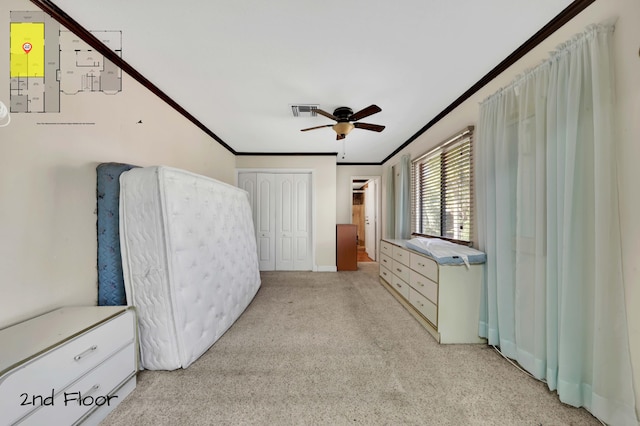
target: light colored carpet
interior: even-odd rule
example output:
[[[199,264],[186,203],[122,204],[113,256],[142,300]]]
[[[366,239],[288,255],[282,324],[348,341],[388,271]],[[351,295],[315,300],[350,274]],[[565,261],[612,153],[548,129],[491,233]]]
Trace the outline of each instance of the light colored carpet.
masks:
[[[356,424],[389,425],[601,425],[585,410],[563,405],[545,385],[523,374],[486,345],[441,345],[378,283],[376,263],[361,263],[357,272],[322,273],[268,272],[262,274],[262,286],[255,299],[242,316],[212,348],[186,370],[140,372],[136,390],[104,421],[102,425],[259,425]]]

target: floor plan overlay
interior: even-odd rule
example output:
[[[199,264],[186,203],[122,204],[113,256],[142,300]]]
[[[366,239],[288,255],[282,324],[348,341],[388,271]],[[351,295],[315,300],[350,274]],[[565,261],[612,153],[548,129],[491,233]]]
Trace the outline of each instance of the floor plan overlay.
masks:
[[[56,21],[42,11],[12,11],[10,15],[10,61],[11,65],[10,80],[10,109],[11,113],[32,112],[60,112],[60,100],[62,95],[73,95],[83,92],[101,92],[107,94],[116,94],[122,91],[122,72],[118,67],[71,32],[65,29]],[[120,31],[91,31],[94,36],[120,56],[121,54],[122,35]]]

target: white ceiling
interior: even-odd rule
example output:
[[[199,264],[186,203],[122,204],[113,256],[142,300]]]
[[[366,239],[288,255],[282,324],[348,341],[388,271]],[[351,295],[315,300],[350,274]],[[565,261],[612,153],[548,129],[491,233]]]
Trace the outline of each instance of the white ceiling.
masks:
[[[123,59],[190,113],[237,152],[339,152],[338,162],[379,163],[407,140],[570,4],[570,0],[477,0],[312,1],[290,0],[257,1],[183,0],[53,0],[56,5],[87,30],[123,30]],[[356,128],[341,142],[331,128],[300,132],[304,128],[334,123],[323,116],[293,118],[291,104],[317,104],[330,114],[337,106],[349,106],[355,111],[376,103],[383,111],[360,121],[387,126],[381,134]]]

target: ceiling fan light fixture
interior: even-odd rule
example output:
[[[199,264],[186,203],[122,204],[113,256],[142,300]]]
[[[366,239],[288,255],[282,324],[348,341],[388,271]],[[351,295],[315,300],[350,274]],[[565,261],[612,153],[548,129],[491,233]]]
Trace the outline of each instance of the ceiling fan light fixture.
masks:
[[[355,113],[348,107],[340,107],[336,108],[333,115],[319,108],[315,108],[315,113],[336,121],[336,124],[332,125],[330,124],[301,129],[304,132],[321,128],[332,127],[337,135],[337,140],[342,140],[355,128],[377,132],[384,130],[385,126],[374,124],[358,122],[361,119],[377,113],[381,111],[380,107],[373,104]]]
[[[332,127],[337,134],[340,135],[347,135],[354,127],[353,123],[347,122],[339,122],[332,126]]]

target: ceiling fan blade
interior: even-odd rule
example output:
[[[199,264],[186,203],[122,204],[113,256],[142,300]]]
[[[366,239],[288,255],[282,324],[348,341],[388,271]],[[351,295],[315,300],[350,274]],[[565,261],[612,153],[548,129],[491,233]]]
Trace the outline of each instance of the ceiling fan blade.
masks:
[[[303,129],[300,130],[302,131],[307,131],[322,128],[328,127],[332,127],[333,125],[331,124],[326,125],[319,126]]]
[[[315,109],[315,111],[316,113],[324,116],[333,120],[338,121],[338,118],[331,114],[323,110],[319,109]]]
[[[345,139],[346,135],[344,134],[337,134],[336,140],[340,140]]]
[[[361,123],[355,122],[357,123],[353,123],[354,127],[372,131],[380,132],[385,129],[385,126],[381,125],[372,124],[366,123]]]
[[[357,121],[368,116],[372,115],[381,111],[381,108],[376,105],[370,105],[370,106],[363,109],[353,114],[349,117],[349,121]]]

